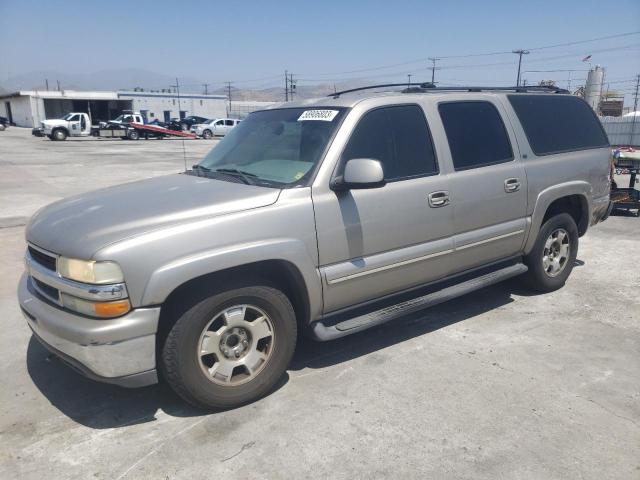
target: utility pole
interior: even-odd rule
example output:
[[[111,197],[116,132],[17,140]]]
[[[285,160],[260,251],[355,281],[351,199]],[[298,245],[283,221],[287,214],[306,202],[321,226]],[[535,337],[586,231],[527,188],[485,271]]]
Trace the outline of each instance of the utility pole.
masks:
[[[202,84],[204,88],[204,95],[208,95],[208,86],[211,84],[205,83],[203,84]]]
[[[285,101],[288,102],[289,100],[289,79],[288,72],[289,71],[285,70]]]
[[[519,49],[517,50],[513,50],[512,53],[520,55],[519,56],[518,65],[516,86],[520,86],[521,65],[522,63],[522,56],[531,53],[527,50]]]
[[[293,73],[289,74],[289,91],[292,102],[294,98],[294,94],[296,90],[296,85],[295,81],[293,77]]]
[[[231,82],[229,81],[225,83],[227,84],[227,89],[229,108],[229,114],[231,113],[232,105]]]
[[[634,113],[637,112],[640,86],[640,73],[636,77],[636,83],[634,97]],[[635,127],[636,123],[637,115],[634,114],[632,117],[631,135],[630,142],[630,146],[634,146]]]
[[[412,86],[411,85],[411,80],[412,74],[408,74],[407,77],[408,75],[408,87]]]
[[[431,68],[432,72],[431,83],[434,84],[435,82],[435,78],[436,62],[442,59],[435,57],[429,57],[428,59],[432,62],[432,66]]]
[[[57,84],[57,90],[60,91],[61,91],[60,84],[59,80],[56,80]]]
[[[48,91],[49,90],[48,79],[45,79],[46,90]]]

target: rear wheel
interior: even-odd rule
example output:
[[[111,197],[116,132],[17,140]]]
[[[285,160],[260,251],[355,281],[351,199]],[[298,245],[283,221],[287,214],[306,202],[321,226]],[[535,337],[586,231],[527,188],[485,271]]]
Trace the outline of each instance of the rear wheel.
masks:
[[[207,130],[209,129],[203,131],[202,136],[205,139],[211,139],[213,135],[211,131],[211,130]]]
[[[573,218],[569,214],[563,213],[549,218],[542,226],[532,250],[525,259],[525,263],[529,266],[529,270],[526,275],[526,280],[529,286],[537,291],[548,292],[561,288],[565,283],[573,268],[577,256],[579,237],[577,226]]]
[[[197,406],[207,408],[226,408],[235,407],[255,400],[268,393],[282,376],[294,352],[296,341],[296,321],[293,309],[287,297],[275,288],[262,286],[231,289],[194,303],[173,325],[162,348],[161,367],[168,383],[184,399]]]

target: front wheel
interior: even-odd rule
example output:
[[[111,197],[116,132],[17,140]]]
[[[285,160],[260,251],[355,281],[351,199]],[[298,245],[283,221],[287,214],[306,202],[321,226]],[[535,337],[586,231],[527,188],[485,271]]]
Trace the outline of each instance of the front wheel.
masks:
[[[169,332],[161,352],[161,368],[168,383],[179,395],[192,404],[205,408],[231,408],[256,400],[269,392],[283,375],[295,350],[296,338],[296,320],[292,305],[286,296],[274,287],[254,286],[227,290],[194,303],[187,311],[180,316]]]
[[[128,139],[133,140],[138,140],[140,137],[140,135],[138,131],[134,129],[131,129],[127,134]]]
[[[211,139],[213,135],[211,131],[207,129],[208,130],[204,130],[202,134],[203,139]]]
[[[55,141],[62,141],[66,140],[67,136],[67,134],[65,130],[61,129],[57,129],[52,132],[51,139]]]
[[[542,225],[532,251],[525,258],[525,262],[529,268],[526,277],[527,284],[535,290],[542,292],[550,292],[561,288],[565,283],[573,268],[577,255],[579,240],[578,230],[574,220],[569,214],[563,213],[550,218]]]

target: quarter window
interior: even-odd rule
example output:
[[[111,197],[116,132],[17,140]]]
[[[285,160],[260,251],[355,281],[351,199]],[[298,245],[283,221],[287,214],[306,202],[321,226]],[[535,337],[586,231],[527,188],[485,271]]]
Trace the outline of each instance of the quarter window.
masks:
[[[562,152],[604,147],[608,146],[608,140],[595,114],[588,104],[576,97],[568,95],[509,95],[508,98],[516,113],[523,127],[533,152],[537,155],[543,155]]]
[[[469,101],[467,102],[457,102],[443,103],[439,105],[439,112],[446,132],[455,170],[463,170],[507,162],[513,160],[513,151],[503,122],[497,110],[491,103],[482,101]]]
[[[379,160],[383,165],[386,180],[389,181],[439,173],[429,129],[422,109],[416,105],[388,107],[377,109],[365,114],[356,127],[342,156],[343,162],[355,158],[369,158]]]

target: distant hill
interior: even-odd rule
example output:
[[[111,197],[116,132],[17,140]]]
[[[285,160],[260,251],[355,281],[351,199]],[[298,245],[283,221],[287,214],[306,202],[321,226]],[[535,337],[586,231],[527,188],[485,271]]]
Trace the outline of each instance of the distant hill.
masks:
[[[146,89],[156,89],[169,88],[170,85],[174,85],[176,80],[175,76],[166,75],[139,69],[110,69],[89,73],[65,73],[57,71],[38,71],[12,76],[3,82],[2,89],[13,91],[23,89],[44,89],[46,85],[44,80],[48,79],[49,89],[56,90],[58,80],[62,89],[89,90],[109,90],[132,89],[136,87],[142,87]],[[201,83],[197,79],[189,78],[180,78],[181,83],[195,86]]]
[[[138,87],[147,90],[159,90],[175,85],[175,77],[169,75],[138,69],[111,69],[88,73],[62,73],[58,71],[35,71],[10,77],[0,85],[0,93],[6,93],[18,90],[45,89],[45,79],[48,79],[49,89],[56,90],[58,80],[62,89],[79,90],[113,90],[132,89]],[[298,85],[293,99],[313,98],[325,96],[334,91],[334,87],[338,90],[342,90],[372,83],[365,80],[359,80],[338,84]],[[243,89],[234,87],[232,82],[232,99],[239,100],[268,101],[284,101],[284,87],[275,87],[263,89]],[[182,93],[202,93],[203,80],[192,78],[179,78]],[[209,93],[227,95],[227,89],[221,88],[216,90],[211,90]]]

